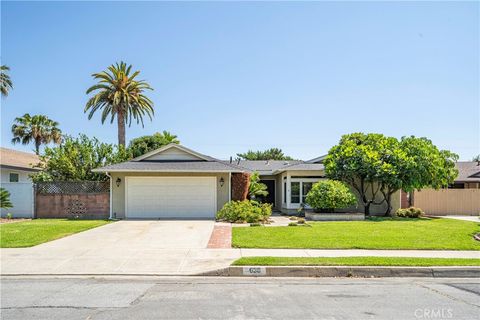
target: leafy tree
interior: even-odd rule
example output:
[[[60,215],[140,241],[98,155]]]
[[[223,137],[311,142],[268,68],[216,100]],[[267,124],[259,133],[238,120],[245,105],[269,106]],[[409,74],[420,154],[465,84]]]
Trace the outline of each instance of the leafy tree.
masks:
[[[381,156],[377,148],[383,144],[384,136],[380,134],[372,134],[355,133],[342,136],[339,144],[331,148],[324,161],[326,174],[330,179],[342,181],[346,183],[356,190],[363,205],[365,214],[369,216],[370,210],[371,204],[380,204],[384,202],[376,199],[380,191],[380,186],[376,183],[378,171],[378,166],[381,165]]]
[[[140,71],[131,72],[132,66],[122,62],[110,66],[107,70],[102,72],[93,74],[92,77],[99,82],[91,87],[86,91],[86,94],[94,93],[85,106],[84,112],[89,112],[88,119],[92,118],[96,111],[102,110],[101,120],[103,124],[108,117],[111,123],[117,118],[118,134],[118,144],[125,147],[125,124],[131,125],[132,118],[143,125],[143,116],[147,115],[151,120],[154,113],[153,102],[143,93],[147,90],[153,90],[146,81],[134,79],[139,75]]]
[[[12,144],[21,143],[25,145],[34,142],[36,154],[39,154],[41,144],[47,144],[52,142],[57,144],[61,142],[62,138],[62,132],[58,127],[59,123],[50,119],[44,115],[37,115],[31,116],[27,113],[21,117],[17,117],[14,124],[12,126],[11,130],[14,137],[12,140]]]
[[[168,144],[173,143],[179,144],[180,142],[176,136],[167,131],[164,131],[161,133],[158,132],[152,135],[139,137],[131,140],[128,147],[128,151],[134,156],[132,157],[137,157]]]
[[[440,150],[427,138],[419,138],[412,136],[407,137],[402,137],[398,143],[398,149],[385,156],[394,169],[387,175],[381,176],[381,191],[388,205],[386,214],[391,214],[391,196],[401,189],[411,193],[411,200],[413,197],[413,191],[428,187],[429,188],[437,189],[448,186],[459,175],[454,163],[458,160],[458,155],[447,150]]]
[[[277,148],[271,148],[264,151],[254,151],[250,150],[245,153],[238,153],[237,156],[242,159],[247,160],[294,160],[294,159],[288,156],[284,155],[283,151],[281,149]]]
[[[455,162],[459,157],[455,154],[445,150],[440,150],[427,138],[404,137],[400,140],[379,134],[354,133],[342,136],[338,145],[332,147],[324,162],[326,173],[329,178],[345,182],[358,192],[360,200],[365,208],[365,214],[369,214],[371,204],[387,203],[386,215],[391,214],[391,195],[400,190],[410,191],[427,187],[434,188],[439,188],[447,185],[453,181],[458,173],[455,167]]]
[[[6,189],[2,188],[0,188],[0,208],[7,209],[14,207],[10,200],[10,194]]]
[[[480,154],[476,156],[471,160],[474,161],[480,161]]]
[[[254,199],[257,197],[264,197],[268,195],[267,186],[264,184],[260,182],[259,172],[254,172],[254,173],[250,175],[249,193],[249,197],[250,199]]]
[[[317,211],[327,210],[332,213],[336,209],[344,208],[355,205],[357,201],[355,196],[345,184],[339,181],[331,180],[324,180],[318,182],[313,185],[311,190],[308,193],[306,199],[306,203]]]
[[[10,70],[8,66],[4,65],[0,65],[0,87],[1,95],[3,96],[7,96],[9,92],[13,87],[12,81],[11,81],[10,77],[7,72],[8,71]]]
[[[76,138],[67,136],[58,147],[50,148],[46,148],[44,152],[40,157],[41,162],[40,165],[44,170],[31,176],[35,182],[40,181],[105,181],[109,179],[105,174],[101,173],[92,172],[93,169],[107,165],[125,161],[131,158],[123,146],[118,146],[101,142],[95,138],[90,138],[83,134]]]

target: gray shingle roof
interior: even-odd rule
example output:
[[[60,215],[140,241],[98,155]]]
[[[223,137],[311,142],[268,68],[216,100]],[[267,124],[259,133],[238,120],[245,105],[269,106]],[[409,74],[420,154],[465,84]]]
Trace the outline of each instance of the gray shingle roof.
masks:
[[[324,170],[324,166],[323,164],[315,163],[307,163],[303,162],[303,163],[292,164],[290,165],[277,170],[276,172],[291,171],[317,171]]]
[[[241,172],[248,171],[243,168],[241,168],[232,164],[228,164],[220,161],[171,161],[167,162],[149,161],[130,161],[111,165],[100,168],[94,169],[95,172],[130,172],[140,171],[149,172]]]
[[[251,171],[256,171],[260,173],[265,175],[272,174],[276,171],[282,168],[289,166],[293,164],[303,163],[303,161],[297,160],[292,161],[278,160],[268,160],[270,161],[262,160],[241,160],[240,162],[234,161],[233,164],[238,164],[238,166],[245,168]]]
[[[459,173],[458,177],[454,180],[456,181],[461,182],[480,182],[480,165],[478,165],[478,162],[474,161],[468,161],[462,162],[464,161],[460,162],[457,162],[456,165],[457,170],[458,169]]]

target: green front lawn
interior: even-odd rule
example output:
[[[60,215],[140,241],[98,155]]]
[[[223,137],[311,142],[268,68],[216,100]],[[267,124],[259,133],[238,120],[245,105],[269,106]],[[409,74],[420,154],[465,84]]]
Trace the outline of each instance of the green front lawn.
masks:
[[[480,223],[450,219],[401,219],[375,218],[371,220],[343,222],[319,222],[309,223],[310,226],[282,227],[233,227],[232,242],[233,247],[254,248],[301,248],[324,249],[428,249],[451,250],[480,250],[480,242],[473,239],[474,234],[480,232]]]
[[[480,266],[480,259],[445,258],[419,258],[397,257],[244,257],[233,262],[233,266]]]
[[[3,248],[30,247],[49,241],[57,239],[76,233],[107,224],[110,221],[100,220],[78,220],[56,219],[38,219],[22,222],[0,224],[0,247]]]

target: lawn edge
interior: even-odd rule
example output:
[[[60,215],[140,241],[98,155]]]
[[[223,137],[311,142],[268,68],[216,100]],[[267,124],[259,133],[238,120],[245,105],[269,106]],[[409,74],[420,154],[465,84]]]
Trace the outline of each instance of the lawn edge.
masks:
[[[59,237],[55,238],[49,239],[45,241],[31,245],[25,246],[8,246],[6,247],[2,246],[1,241],[0,244],[0,249],[17,249],[30,248],[46,243],[64,238],[70,236],[84,232],[100,227],[116,222],[109,219],[90,219],[93,221],[106,221],[106,223],[75,232],[63,235]],[[30,222],[36,220],[34,219],[30,219],[32,220],[27,220]],[[58,220],[64,220],[66,219],[62,218]],[[79,220],[82,221],[86,221],[84,220]],[[74,220],[72,221],[76,221],[78,220]]]

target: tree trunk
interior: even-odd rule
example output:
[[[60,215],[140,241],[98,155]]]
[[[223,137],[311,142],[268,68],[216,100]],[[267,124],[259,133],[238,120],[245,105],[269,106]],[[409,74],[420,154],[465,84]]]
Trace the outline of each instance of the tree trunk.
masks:
[[[124,146],[125,146],[125,116],[123,112],[123,111],[117,113],[117,117],[118,133],[118,144]]]
[[[39,152],[41,144],[41,139],[35,139],[35,152],[38,156],[39,154]]]
[[[365,204],[364,202],[364,210],[365,216],[369,216],[370,214],[370,207],[371,203],[369,202]]]
[[[414,191],[412,191],[408,193],[408,201],[409,207],[415,206],[414,205]]]
[[[387,193],[389,194],[385,196],[386,204],[387,204],[387,208],[385,214],[385,216],[391,216],[392,207],[391,204],[391,193]]]

